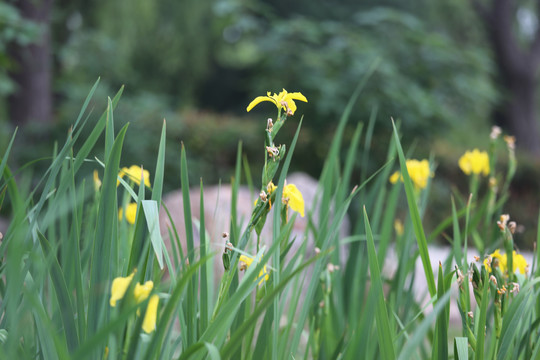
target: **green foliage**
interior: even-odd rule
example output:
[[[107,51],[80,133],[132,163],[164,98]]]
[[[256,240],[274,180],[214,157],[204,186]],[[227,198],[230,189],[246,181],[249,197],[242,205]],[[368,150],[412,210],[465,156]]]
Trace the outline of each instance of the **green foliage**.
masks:
[[[315,105],[310,114],[320,126],[339,115],[355,82],[374,59],[381,58],[381,64],[364,93],[358,114],[366,114],[375,103],[380,106],[382,118],[397,116],[404,120],[403,129],[407,134],[431,134],[472,123],[485,122],[487,113],[495,99],[495,93],[491,85],[492,70],[488,55],[483,49],[462,39],[454,39],[449,29],[438,27],[434,29],[421,16],[390,7],[364,7],[350,8],[346,20],[335,21],[328,15],[305,16],[310,10],[293,12],[290,16],[280,20],[273,19],[266,8],[260,10],[263,14],[258,27],[248,27],[240,16],[236,25],[245,35],[233,46],[241,48],[243,43],[254,42],[258,48],[257,79],[253,86],[258,91],[262,91],[259,84],[263,84],[271,89],[278,89],[283,78],[304,92],[310,93]],[[236,61],[241,61],[243,54],[240,50]]]
[[[26,46],[38,40],[40,33],[40,26],[33,22],[22,18],[17,8],[9,2],[2,2],[0,5],[0,98],[10,94],[15,90],[15,85],[8,75],[8,71],[15,69],[19,65],[8,55],[8,48],[11,46]]]

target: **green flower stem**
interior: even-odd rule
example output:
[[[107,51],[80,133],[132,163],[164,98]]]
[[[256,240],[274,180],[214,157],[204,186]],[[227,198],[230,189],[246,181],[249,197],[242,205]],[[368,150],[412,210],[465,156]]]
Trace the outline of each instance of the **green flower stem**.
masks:
[[[476,200],[480,197],[478,195],[479,179],[479,175],[474,173],[473,173],[470,180],[470,184],[469,188],[470,192]]]
[[[517,281],[515,274],[513,270],[513,237],[510,230],[507,225],[504,230],[503,238],[503,242],[506,253],[507,259],[507,269],[509,282]]]
[[[495,212],[496,206],[496,201],[497,195],[496,190],[496,186],[491,186],[490,183],[487,197],[488,195],[487,206],[485,215],[484,226],[484,235],[485,233],[484,241],[493,241],[492,231],[491,230],[493,226],[493,220],[494,220],[493,216]],[[484,244],[489,246],[490,244]]]

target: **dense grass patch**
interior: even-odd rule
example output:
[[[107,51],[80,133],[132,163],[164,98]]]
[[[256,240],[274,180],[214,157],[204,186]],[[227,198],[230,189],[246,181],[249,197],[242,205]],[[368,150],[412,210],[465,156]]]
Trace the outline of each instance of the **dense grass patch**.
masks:
[[[466,152],[456,165],[470,181],[469,195],[454,189],[445,209],[431,208],[428,201],[431,182],[436,173],[436,154],[429,160],[414,160],[414,151],[402,147],[398,122],[388,136],[388,160],[373,173],[366,172],[375,112],[366,125],[346,123],[366,81],[365,77],[351,96],[327,152],[313,207],[305,206],[301,188],[285,182],[298,139],[302,137],[302,108],[311,105],[302,94],[283,92],[255,99],[253,106],[277,107],[277,115],[271,120],[260,120],[265,143],[260,145],[260,176],[251,176],[251,165],[244,160],[240,144],[232,184],[231,220],[224,238],[213,239],[206,235],[203,208],[196,223],[190,207],[188,149],[178,144],[181,174],[176,181],[182,190],[186,232],[159,228],[159,217],[168,215],[161,207],[164,178],[178,175],[166,173],[166,121],[162,127],[154,169],[120,166],[125,143],[130,136],[128,124],[117,130],[113,113],[123,90],[119,91],[98,119],[86,111],[98,83],[92,88],[63,145],[56,147],[46,172],[39,174],[39,183],[31,183],[29,166],[13,172],[8,165],[15,132],[0,165],[0,206],[9,208],[10,223],[0,245],[0,358],[11,359],[168,359],[209,358],[214,359],[385,358],[527,359],[540,357],[540,296],[539,249],[529,264],[513,244],[513,235],[520,226],[504,214],[510,184],[517,167],[511,138],[492,133],[487,150]],[[243,225],[235,213],[239,184],[247,183],[260,193],[249,218]],[[446,259],[430,259],[429,244],[443,237],[450,245]],[[426,212],[441,212],[450,214],[431,232],[424,230],[423,217]],[[281,144],[278,134],[282,127],[297,128],[291,144]],[[291,235],[298,216],[309,218],[301,237]],[[212,266],[223,266],[218,289],[214,289]],[[351,234],[344,238],[341,231],[347,218],[353,223]],[[225,241],[223,253],[214,253],[210,244]],[[417,258],[421,263],[421,277],[414,271]],[[504,169],[499,164],[500,149],[504,149]],[[270,237],[261,230],[265,224],[272,229]],[[475,258],[469,254],[472,247],[481,255]],[[457,304],[457,313],[451,316],[451,304]],[[419,282],[426,293],[415,293]],[[201,180],[200,197],[203,205],[204,189]],[[345,137],[344,130],[353,128],[354,132]]]

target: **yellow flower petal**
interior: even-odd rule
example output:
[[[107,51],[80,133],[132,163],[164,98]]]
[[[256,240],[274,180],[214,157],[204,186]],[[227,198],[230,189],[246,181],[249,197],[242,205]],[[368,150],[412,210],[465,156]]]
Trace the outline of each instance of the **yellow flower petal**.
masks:
[[[399,171],[396,171],[391,175],[389,179],[390,183],[394,184],[397,183],[398,180],[400,180],[400,177],[401,175]]]
[[[134,292],[134,297],[137,303],[139,303],[147,299],[153,288],[153,281],[149,280],[150,281],[147,281],[142,285],[138,283],[135,285]]]
[[[117,301],[122,299],[134,276],[134,272],[127,277],[118,277],[113,280],[111,287],[111,291],[110,306],[115,307]]]
[[[127,205],[126,214],[126,219],[130,224],[134,224],[136,219],[137,205],[137,203],[131,203]]]
[[[145,170],[140,167],[141,166],[133,165],[129,168],[123,167],[120,171],[118,175],[121,179],[126,175],[130,181],[131,180],[140,186],[141,180],[141,174],[144,179],[144,184],[150,187],[150,174],[148,170]],[[117,180],[117,186],[120,184],[119,180]]]
[[[252,264],[253,260],[254,259],[245,255],[240,255],[239,261],[244,262],[248,267]]]
[[[460,157],[458,164],[460,168],[466,175],[475,174],[481,174],[486,176],[490,173],[489,158],[487,152],[483,151],[479,151],[477,148],[472,151],[466,151],[465,154]]]
[[[307,99],[304,95],[299,92],[293,92],[295,93],[290,93],[286,96],[290,99],[293,100],[299,100],[307,103],[308,101]]]
[[[99,179],[99,175],[97,170],[94,170],[93,173],[93,177],[94,187],[96,192],[98,191],[102,184],[101,180]]]
[[[269,95],[272,93],[268,92],[266,96],[259,96],[254,99],[246,108],[247,112],[251,111],[254,107],[260,103],[265,101],[269,101],[274,103],[278,109],[282,109],[290,113],[290,115],[293,115],[297,108],[294,100],[308,102],[305,96],[299,92],[289,93],[284,89],[278,94]]]
[[[137,208],[137,203],[131,203],[127,205],[126,214],[126,218],[127,222],[131,224],[135,224]],[[119,215],[118,213],[119,220],[123,220],[123,208],[119,208]]]
[[[492,259],[491,262],[491,267],[489,264],[488,259],[484,259],[484,264],[486,268],[489,272],[492,272],[492,268],[497,266],[503,275],[506,272],[507,268],[507,259],[506,254],[501,254],[499,249],[497,249],[491,254],[490,255]]]
[[[156,327],[157,313],[159,301],[159,295],[152,295],[148,303],[145,315],[143,321],[142,328],[146,333],[150,333],[155,330]]]
[[[513,253],[513,270],[515,273],[517,269],[522,274],[526,274],[528,266],[528,265],[524,257],[520,254],[517,254],[514,250]]]
[[[275,102],[273,99],[268,96],[258,96],[249,104],[247,108],[246,107],[247,112],[249,112],[257,105],[262,102],[267,101]]]
[[[429,164],[428,160],[425,159],[420,161],[415,159],[406,160],[406,164],[407,170],[412,181],[416,189],[421,189],[426,188],[429,177],[433,177],[433,173],[430,171]],[[399,180],[403,181],[403,177],[402,177],[400,172],[398,170],[390,176],[389,180],[393,185]]]
[[[302,101],[307,102],[307,100],[304,95],[298,92],[292,93],[288,93],[284,90],[285,93],[282,101],[286,102],[288,107],[291,112],[293,115],[296,111],[297,107],[294,101],[292,100],[298,100]]]
[[[489,266],[487,259],[483,261],[486,268],[489,272],[492,272],[492,267],[499,267],[502,274],[506,273],[508,269],[508,263],[507,254],[501,254],[498,248],[495,252],[491,254],[492,259],[491,266]],[[514,274],[518,269],[521,274],[527,274],[528,265],[525,259],[521,254],[517,254],[516,251],[513,251],[513,270]]]
[[[394,222],[394,229],[396,233],[398,236],[402,236],[404,233],[404,226],[401,220],[400,219],[396,219]]]
[[[268,281],[269,277],[269,275],[267,271],[267,267],[265,264],[263,268],[259,273],[259,278],[263,278],[259,281],[258,285],[261,285],[264,281]],[[252,262],[253,262],[253,258],[244,255],[240,255],[239,261],[240,259],[240,261],[245,263],[247,267],[251,266]]]
[[[287,205],[294,211],[298,212],[304,218],[304,210],[305,206],[303,197],[301,193],[298,189],[294,184],[289,184],[284,187],[283,194],[283,198],[286,199]]]

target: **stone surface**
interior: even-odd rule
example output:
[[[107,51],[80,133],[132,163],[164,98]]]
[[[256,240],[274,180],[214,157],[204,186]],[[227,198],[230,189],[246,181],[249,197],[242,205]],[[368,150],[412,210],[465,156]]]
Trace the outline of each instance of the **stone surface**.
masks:
[[[422,306],[426,306],[430,299],[427,283],[422,262],[420,257],[418,257],[415,264],[415,281],[413,287],[416,299]],[[452,251],[452,248],[445,246],[438,246],[428,245],[429,256],[433,270],[434,277],[437,279],[438,273],[438,262],[444,263]],[[461,326],[461,316],[457,305],[458,291],[458,285],[454,280],[451,285],[450,314],[450,324],[453,326]],[[396,270],[398,258],[394,248],[390,248],[387,255],[383,269],[383,274],[390,279],[394,276]],[[475,261],[474,257],[478,255],[481,259],[485,258],[475,249],[468,249],[467,256],[469,264]],[[531,265],[533,260],[533,254],[530,252],[520,252],[525,258],[528,264]],[[472,286],[470,286],[470,292],[471,304],[472,310],[476,308]],[[430,305],[426,310],[425,314],[427,314],[433,309]],[[452,261],[452,269],[454,269],[455,261]],[[479,263],[476,265],[480,268],[481,264]]]
[[[213,263],[215,278],[219,279],[223,271],[221,256],[224,249],[224,241],[222,234],[229,231],[232,197],[230,184],[204,187],[204,206],[205,228],[212,251],[216,252]],[[316,201],[318,181],[304,173],[291,173],[287,178],[288,183],[295,184],[302,194],[305,202],[305,218],[297,215],[292,234],[293,244],[290,254],[294,254],[303,241],[308,241],[306,255],[310,257],[314,252],[314,240],[310,237],[305,237],[305,231],[308,225],[308,215],[311,211],[315,224],[318,220],[318,211],[313,211],[313,207]],[[186,249],[186,242],[182,191],[178,190],[170,193],[163,197],[163,204],[169,211],[171,215],[170,220],[163,208],[160,214],[160,228],[163,239],[170,253],[170,242],[169,231],[174,223],[185,255]],[[237,217],[245,230],[259,192],[252,194],[246,186],[240,186],[238,191],[237,204]],[[197,252],[200,246],[198,225],[200,220],[200,188],[191,188],[190,193],[190,198],[194,236],[194,246]],[[270,212],[261,236],[261,242],[269,246],[272,238],[272,212]],[[253,231],[251,245],[245,250],[249,253],[255,254],[255,235]],[[349,220],[345,219],[342,229],[342,236],[346,236],[349,231]]]

